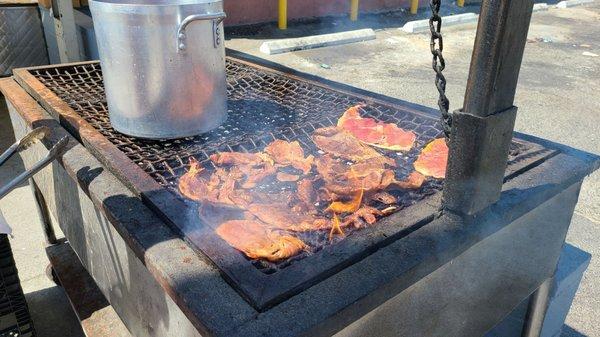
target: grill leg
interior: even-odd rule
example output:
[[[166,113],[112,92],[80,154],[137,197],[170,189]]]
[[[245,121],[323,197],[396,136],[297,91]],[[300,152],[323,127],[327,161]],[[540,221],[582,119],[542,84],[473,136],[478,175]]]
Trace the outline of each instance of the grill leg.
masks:
[[[58,243],[50,218],[48,209],[44,198],[36,184],[34,180],[30,177],[29,182],[30,187],[35,198],[35,207],[37,211],[39,217],[42,223],[44,234],[46,240],[46,244],[53,245]]]
[[[545,281],[542,284],[532,295],[530,300],[522,337],[539,337],[541,333],[549,302],[550,293],[554,282],[554,277],[550,277]]]

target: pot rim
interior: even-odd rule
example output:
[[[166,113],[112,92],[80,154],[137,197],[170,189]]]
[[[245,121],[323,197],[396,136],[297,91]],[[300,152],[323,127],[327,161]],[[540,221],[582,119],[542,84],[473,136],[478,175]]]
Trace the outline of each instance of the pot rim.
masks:
[[[175,7],[185,5],[201,5],[217,3],[222,3],[223,0],[159,0],[127,0],[125,3],[121,0],[89,0],[90,3],[95,3],[99,5],[105,6],[116,7],[135,7],[139,8],[162,7]]]

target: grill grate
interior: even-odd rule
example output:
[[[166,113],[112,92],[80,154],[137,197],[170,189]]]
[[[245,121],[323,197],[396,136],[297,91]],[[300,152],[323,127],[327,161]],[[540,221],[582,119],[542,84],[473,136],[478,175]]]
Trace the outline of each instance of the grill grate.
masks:
[[[208,156],[213,153],[223,151],[258,151],[275,139],[297,140],[310,152],[315,153],[316,149],[309,136],[316,128],[333,125],[346,108],[361,102],[355,97],[276,74],[249,67],[240,62],[227,60],[229,110],[227,122],[216,130],[200,136],[177,140],[159,141],[138,139],[121,134],[113,129],[109,121],[100,66],[96,63],[57,68],[31,70],[32,74],[59,97],[146,172],[162,185],[176,192],[176,184],[179,177],[184,174],[190,157],[194,157],[207,166],[211,166]],[[442,134],[441,124],[435,119],[410,113],[370,102],[365,109],[367,115],[384,121],[397,123],[401,128],[412,130],[417,134],[417,143],[413,150],[404,154],[393,154],[399,165],[398,177],[402,178],[410,173],[410,169],[419,151],[426,143]],[[410,193],[414,198],[406,198],[400,206],[406,206],[442,187],[436,182],[427,185],[421,193]]]
[[[60,121],[76,136],[83,136],[80,131],[85,130],[87,147],[125,184],[144,197],[144,201],[166,221],[178,229],[188,241],[218,266],[229,283],[238,291],[258,310],[263,310],[308,287],[341,268],[402,237],[418,226],[424,225],[435,211],[435,205],[420,200],[443,189],[440,181],[430,180],[419,190],[396,193],[399,209],[415,204],[415,206],[381,220],[381,225],[352,233],[332,246],[327,243],[312,251],[275,265],[258,261],[249,262],[244,255],[227,244],[208,226],[195,226],[207,224],[200,218],[197,206],[179,195],[176,185],[179,178],[186,172],[190,156],[194,157],[206,167],[213,166],[208,159],[212,153],[226,151],[259,151],[275,139],[298,140],[307,153],[317,154],[317,149],[309,137],[315,129],[333,125],[346,108],[359,103],[367,103],[363,113],[386,122],[393,122],[405,129],[414,131],[417,136],[415,148],[407,153],[386,153],[397,161],[396,177],[401,180],[408,175],[421,148],[432,139],[442,136],[441,124],[436,116],[423,107],[298,73],[292,70],[233,52],[227,59],[227,69],[229,118],[226,123],[212,132],[186,139],[163,141],[135,139],[116,132],[110,125],[99,63],[90,63],[27,69],[27,75],[15,74],[40,101],[54,93],[62,101],[43,102],[52,113],[70,117]],[[538,144],[519,139],[512,143],[507,179],[514,177],[554,153]],[[137,167],[146,172],[149,176],[140,176]],[[85,120],[89,125],[82,124],[80,119]]]

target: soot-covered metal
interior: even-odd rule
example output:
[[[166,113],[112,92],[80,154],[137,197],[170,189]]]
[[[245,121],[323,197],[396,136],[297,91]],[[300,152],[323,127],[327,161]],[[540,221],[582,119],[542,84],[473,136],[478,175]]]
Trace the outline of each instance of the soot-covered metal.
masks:
[[[381,224],[356,232],[333,245],[321,245],[323,238],[313,238],[315,249],[277,264],[250,260],[217,237],[213,230],[203,225],[197,214],[197,204],[182,197],[177,188],[178,181],[186,172],[192,157],[207,167],[212,167],[209,155],[220,152],[258,152],[275,139],[299,141],[306,152],[318,155],[318,150],[309,137],[315,129],[335,125],[341,114],[349,107],[359,103],[366,103],[363,113],[384,122],[396,123],[401,128],[413,131],[417,136],[415,145],[410,152],[385,152],[399,164],[396,170],[397,178],[405,178],[413,169],[413,163],[421,149],[430,141],[442,135],[441,122],[432,110],[391,98],[374,94],[314,77],[238,54],[230,54],[227,61],[229,118],[226,123],[217,129],[201,136],[179,140],[155,141],[136,139],[116,132],[110,125],[99,63],[91,63],[30,69],[31,79],[25,78],[20,80],[31,91],[41,91],[31,82],[38,81],[67,105],[75,114],[63,121],[69,130],[82,139],[101,160],[128,186],[141,195],[144,201],[183,234],[186,239],[218,266],[230,283],[258,310],[263,310],[277,303],[408,233],[432,219],[436,206],[433,202],[443,185],[440,180],[430,179],[419,190],[396,192],[398,212],[382,220]],[[515,139],[512,146],[507,179],[548,156],[553,152],[534,144]],[[89,132],[83,133],[81,128],[84,124]],[[148,179],[139,174],[144,171]]]

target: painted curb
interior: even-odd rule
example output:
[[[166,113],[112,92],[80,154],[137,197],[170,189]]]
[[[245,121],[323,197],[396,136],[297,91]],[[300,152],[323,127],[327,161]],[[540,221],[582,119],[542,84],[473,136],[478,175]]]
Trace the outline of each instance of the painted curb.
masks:
[[[462,14],[446,16],[442,17],[443,26],[446,27],[475,22],[478,20],[478,15],[474,13],[466,13]],[[429,19],[419,20],[407,22],[401,29],[408,33],[417,33],[429,30]]]
[[[572,7],[585,4],[592,3],[595,1],[593,0],[566,0],[558,3],[555,7],[558,8],[565,8]]]
[[[344,32],[311,36],[296,38],[268,41],[263,43],[260,48],[261,52],[269,55],[278,54],[294,51],[344,44],[372,40],[376,39],[375,32],[371,29],[362,29],[360,30],[348,31]]]

